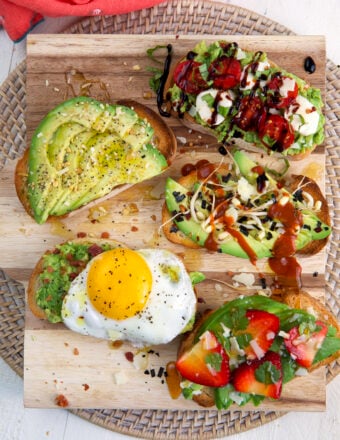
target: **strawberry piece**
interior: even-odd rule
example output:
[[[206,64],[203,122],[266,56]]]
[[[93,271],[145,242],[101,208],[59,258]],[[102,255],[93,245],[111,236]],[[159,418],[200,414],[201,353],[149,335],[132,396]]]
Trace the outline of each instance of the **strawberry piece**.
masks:
[[[247,333],[251,335],[252,339],[249,345],[243,348],[246,355],[247,359],[261,359],[269,349],[279,330],[280,322],[279,318],[275,314],[260,310],[251,310],[246,311],[246,316],[249,322],[247,328],[243,330],[239,330],[235,332],[235,336]]]
[[[233,373],[232,382],[236,391],[255,394],[276,399],[280,398],[282,387],[282,372],[281,359],[279,354],[274,352],[268,351],[262,359],[245,362],[235,369]]]
[[[229,363],[229,358],[223,347],[212,332],[208,330],[209,331],[204,332],[197,343],[188,351],[183,354],[176,362],[176,367],[182,376],[192,382],[200,384],[205,386],[218,387],[226,385],[229,381],[230,376]]]
[[[316,321],[316,325],[321,329],[314,331],[308,331],[308,329],[301,335],[299,331],[299,327],[294,327],[288,332],[289,338],[285,339],[284,342],[287,349],[295,361],[300,365],[306,368],[311,367],[317,352],[321,346],[327,334],[328,330],[327,326],[320,321]]]

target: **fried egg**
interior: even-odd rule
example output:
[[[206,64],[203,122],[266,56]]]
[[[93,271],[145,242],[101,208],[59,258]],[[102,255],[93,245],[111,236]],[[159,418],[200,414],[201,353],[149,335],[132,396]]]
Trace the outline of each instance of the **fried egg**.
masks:
[[[192,324],[196,308],[196,296],[189,276],[181,260],[175,255],[169,251],[156,249],[144,249],[136,251],[130,249],[116,248],[99,254],[88,263],[86,267],[72,282],[68,292],[63,300],[62,311],[62,316],[64,324],[73,331],[100,338],[115,340],[126,340],[140,346],[168,343]]]

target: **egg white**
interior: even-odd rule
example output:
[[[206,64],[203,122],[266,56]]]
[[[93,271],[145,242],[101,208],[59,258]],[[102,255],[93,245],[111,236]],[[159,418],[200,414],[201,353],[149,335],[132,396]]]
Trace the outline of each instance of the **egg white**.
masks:
[[[144,258],[152,274],[152,288],[147,302],[143,310],[135,315],[126,319],[116,320],[106,317],[98,312],[89,299],[87,292],[87,279],[90,267],[99,255],[90,261],[86,267],[72,282],[69,290],[63,301],[62,310],[62,316],[64,324],[73,331],[83,334],[105,339],[118,340],[127,340],[138,346],[164,344],[169,342],[186,329],[194,316],[196,308],[196,296],[189,276],[181,260],[175,255],[169,251],[157,249],[143,249],[136,252]],[[167,268],[176,272],[176,279],[167,273]]]

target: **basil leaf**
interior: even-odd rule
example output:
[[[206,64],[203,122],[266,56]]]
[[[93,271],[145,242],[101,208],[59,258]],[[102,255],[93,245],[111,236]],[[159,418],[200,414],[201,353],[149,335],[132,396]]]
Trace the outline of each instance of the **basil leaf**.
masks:
[[[258,367],[255,371],[255,377],[258,381],[267,385],[276,383],[279,381],[281,374],[280,370],[274,365],[270,361],[266,361]]]
[[[221,370],[222,362],[222,358],[221,354],[217,353],[210,353],[205,357],[205,361],[206,365],[210,366],[211,368],[217,372],[220,372]]]

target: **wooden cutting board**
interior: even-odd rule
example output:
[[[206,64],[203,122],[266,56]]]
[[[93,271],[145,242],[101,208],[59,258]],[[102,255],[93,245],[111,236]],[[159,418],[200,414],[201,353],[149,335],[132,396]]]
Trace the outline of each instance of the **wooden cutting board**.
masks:
[[[13,181],[15,163],[9,162],[1,172],[0,203],[0,238],[4,251],[0,253],[0,266],[11,277],[26,284],[32,269],[45,250],[82,232],[98,238],[103,231],[132,248],[158,247],[169,249],[182,257],[189,271],[200,270],[206,274],[208,280],[198,286],[198,296],[204,301],[199,308],[214,307],[240,294],[222,282],[230,282],[230,272],[254,272],[254,268],[248,261],[202,250],[189,250],[167,242],[160,229],[165,177],[170,175],[177,178],[184,164],[208,157],[212,162],[221,160],[213,138],[187,129],[176,118],[169,118],[168,122],[178,138],[178,154],[171,168],[162,175],[121,192],[113,198],[84,209],[65,219],[38,225],[26,214],[16,196]],[[24,378],[24,402],[26,407],[55,407],[54,397],[59,393],[66,396],[72,408],[112,408],[197,409],[196,405],[181,398],[172,401],[168,393],[163,370],[169,360],[175,360],[178,340],[167,346],[154,347],[144,354],[148,364],[138,370],[125,357],[126,352],[137,353],[137,349],[127,344],[115,349],[109,342],[74,334],[62,325],[53,325],[37,320],[27,309],[25,329]],[[27,137],[29,141],[36,126],[47,112],[62,101],[73,96],[87,93],[95,98],[107,101],[115,101],[122,98],[132,98],[155,109],[155,95],[150,92],[148,66],[157,66],[145,55],[148,48],[172,43],[174,51],[174,61],[187,53],[199,40],[214,41],[223,37],[216,36],[98,35],[32,35],[27,38]],[[323,37],[229,36],[229,41],[236,41],[245,49],[266,51],[272,61],[302,77],[325,93],[325,42]],[[279,411],[319,411],[325,409],[325,380],[324,369],[320,369],[306,377],[296,379],[286,386],[279,402],[265,402],[261,408]],[[325,281],[325,251],[315,256],[298,258],[303,269],[303,287],[313,295],[323,300]],[[291,172],[309,175],[323,188],[325,175],[324,146],[320,146],[304,162],[292,162]],[[309,54],[317,63],[316,72],[311,76],[303,70],[303,61]],[[268,284],[271,279],[266,261],[260,261],[259,269],[267,273]],[[94,224],[90,219],[99,214],[99,221]],[[116,384],[120,377],[124,384]]]

